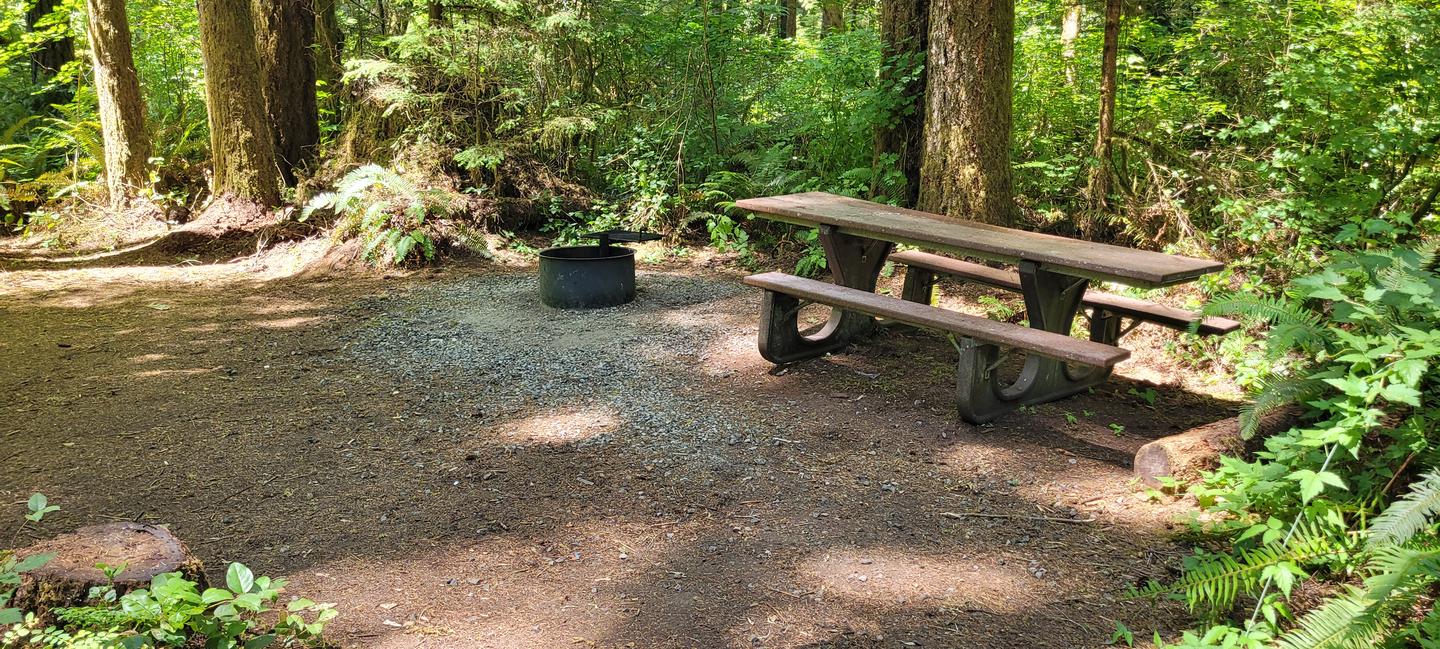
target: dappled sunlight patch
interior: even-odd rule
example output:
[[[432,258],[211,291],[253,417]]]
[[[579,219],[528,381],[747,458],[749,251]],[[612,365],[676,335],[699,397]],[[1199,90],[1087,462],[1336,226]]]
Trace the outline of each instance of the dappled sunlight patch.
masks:
[[[639,613],[630,590],[639,581],[673,559],[675,529],[607,521],[570,523],[537,536],[526,535],[520,525],[475,541],[436,545],[426,540],[396,540],[386,545],[395,552],[346,557],[314,565],[291,575],[288,590],[322,601],[346,602],[341,615],[326,632],[326,637],[343,646],[388,647],[443,646],[486,647],[532,647],[604,646],[608,637],[624,637],[627,623]]]
[[[174,357],[168,354],[152,353],[134,356],[127,359],[127,361],[133,364],[143,364],[161,361],[169,359]]]
[[[265,320],[250,321],[250,324],[256,327],[269,330],[278,330],[291,329],[331,319],[329,316],[298,316],[294,317]]]
[[[601,407],[567,409],[542,413],[503,423],[494,428],[504,441],[528,445],[560,445],[578,442],[616,431],[621,420],[614,409]]]
[[[1041,481],[1031,484],[1023,484],[1016,488],[1016,495],[1053,509],[1073,510],[1078,518],[1093,517],[1106,523],[1119,523],[1135,530],[1164,532],[1193,511],[1193,501],[1153,491],[1149,493],[1132,481],[1119,480],[1112,474],[1074,472],[1060,476],[1054,481]]]
[[[887,607],[963,607],[995,613],[1012,613],[1020,611],[1027,602],[1043,595],[1048,588],[1026,571],[1024,562],[991,555],[968,556],[956,555],[910,554],[886,548],[833,550],[802,563],[800,567],[802,580],[812,582],[819,598],[833,597]]]
[[[148,370],[134,373],[130,375],[133,378],[153,378],[183,376],[193,376],[215,372],[221,368],[197,368],[175,369],[166,369]]]

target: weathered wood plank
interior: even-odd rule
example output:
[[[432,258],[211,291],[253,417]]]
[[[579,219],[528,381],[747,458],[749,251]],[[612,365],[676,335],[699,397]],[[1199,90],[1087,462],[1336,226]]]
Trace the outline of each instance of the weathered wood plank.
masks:
[[[951,332],[993,344],[1020,349],[1048,358],[1098,367],[1111,367],[1129,357],[1129,350],[1031,328],[905,301],[900,299],[777,272],[748,276],[743,281],[749,285],[836,307],[857,311],[922,327]]]
[[[778,220],[803,225],[831,225],[843,233],[929,248],[955,254],[1011,263],[1024,259],[1041,264],[1044,269],[1071,275],[1149,288],[1183,283],[1223,269],[1223,263],[1018,230],[981,223],[956,220],[932,214],[819,192],[738,200],[737,207]]]
[[[1201,316],[1192,312],[1143,300],[1093,290],[1087,292],[1083,300],[1084,306],[1101,308],[1119,314],[1178,330],[1187,331],[1192,323],[1199,322],[1197,333],[1204,335],[1222,335],[1241,328],[1241,323],[1227,318]],[[892,254],[889,258],[894,262],[955,276],[1011,291],[1022,292],[1021,281],[1017,273],[920,251],[905,251]]]

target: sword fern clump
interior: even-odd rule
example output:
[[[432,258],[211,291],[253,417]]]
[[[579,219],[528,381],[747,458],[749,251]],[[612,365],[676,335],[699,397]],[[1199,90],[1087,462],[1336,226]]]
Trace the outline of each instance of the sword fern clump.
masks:
[[[1242,417],[1242,432],[1251,435],[1264,415],[1290,407],[1300,412],[1299,424],[1266,440],[1251,458],[1226,458],[1191,491],[1208,514],[1208,529],[1230,545],[1229,551],[1200,553],[1186,561],[1184,575],[1170,584],[1150,584],[1136,596],[1172,596],[1208,613],[1212,621],[1226,620],[1241,604],[1248,615],[1181,638],[1181,647],[1366,647],[1395,642],[1440,647],[1440,618],[1431,612],[1431,590],[1440,577],[1440,540],[1434,527],[1440,501],[1440,425],[1440,241],[1430,240],[1411,248],[1339,254],[1318,273],[1292,281],[1281,298],[1235,295],[1216,301],[1207,311],[1269,321],[1266,356],[1279,370],[1264,379]],[[1301,583],[1314,577],[1339,582],[1340,593],[1296,620],[1289,614],[1289,597]],[[1396,499],[1395,486],[1413,481],[1409,494]]]

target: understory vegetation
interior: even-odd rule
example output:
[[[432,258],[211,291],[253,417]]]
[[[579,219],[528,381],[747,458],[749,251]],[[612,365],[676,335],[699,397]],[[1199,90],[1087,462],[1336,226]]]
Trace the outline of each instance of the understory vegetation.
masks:
[[[1429,0],[1151,0],[1120,4],[1115,70],[1104,69],[1105,8],[1069,0],[1015,1],[1011,163],[1021,227],[1221,260],[1229,269],[1199,282],[1199,293],[1169,297],[1249,322],[1248,331],[1209,342],[1187,335],[1171,351],[1184,361],[1221,368],[1255,394],[1246,422],[1288,408],[1301,423],[1188,485],[1178,485],[1202,510],[1192,526],[1198,549],[1175,581],[1140,586],[1133,596],[1181,598],[1197,614],[1197,628],[1167,647],[1438,647],[1440,622],[1432,607],[1440,572],[1440,473],[1440,263],[1440,6]],[[378,266],[425,264],[523,232],[571,242],[579,233],[611,227],[660,232],[671,252],[704,245],[749,265],[762,253],[814,276],[826,265],[814,233],[750,219],[732,205],[744,197],[822,191],[908,206],[907,185],[919,182],[898,154],[877,145],[876,132],[916,116],[915,82],[926,77],[925,60],[886,53],[884,0],[738,2],[313,0],[316,142],[272,212],[301,231],[357,241],[361,257]],[[94,244],[75,234],[109,213],[182,228],[219,193],[197,4],[190,0],[130,0],[122,5],[131,31],[149,149],[144,182],[119,206],[107,192],[105,138],[84,1],[3,0],[0,8],[0,227],[42,247],[64,249]],[[184,630],[232,639],[264,636],[249,614],[274,603],[279,583],[246,578],[213,594],[177,577],[63,616],[50,632],[0,611],[0,622],[19,623],[1,643],[61,646],[86,629],[173,644]],[[300,642],[317,635],[334,610],[307,602],[268,633]],[[1117,86],[1114,131],[1096,147],[1106,73]],[[27,566],[0,562],[1,590]],[[787,35],[784,17],[796,11],[799,27]]]

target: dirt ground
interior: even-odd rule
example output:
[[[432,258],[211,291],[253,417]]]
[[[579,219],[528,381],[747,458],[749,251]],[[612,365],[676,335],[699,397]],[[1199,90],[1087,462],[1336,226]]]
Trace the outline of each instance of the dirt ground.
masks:
[[[168,524],[217,576],[231,560],[291,580],[289,592],[336,603],[343,613],[326,633],[336,645],[362,647],[1091,647],[1106,645],[1119,621],[1143,644],[1153,629],[1172,634],[1186,620],[1182,607],[1124,599],[1127,586],[1167,575],[1187,550],[1172,539],[1185,504],[1150,501],[1130,480],[1130,456],[1146,440],[1229,416],[1223,381],[1176,367],[1157,351],[1168,333],[1131,339],[1137,354],[1111,382],[1089,394],[1013,414],[983,428],[959,422],[951,405],[954,353],[947,339],[894,329],[845,353],[776,370],[754,350],[759,295],[739,284],[740,268],[699,261],[645,269],[638,302],[618,309],[559,314],[533,300],[531,270],[520,264],[476,263],[389,277],[295,274],[295,265],[276,256],[217,264],[68,268],[29,262],[0,273],[0,503],[0,534],[12,535],[28,494],[42,490],[63,509],[20,542],[112,519]]]

